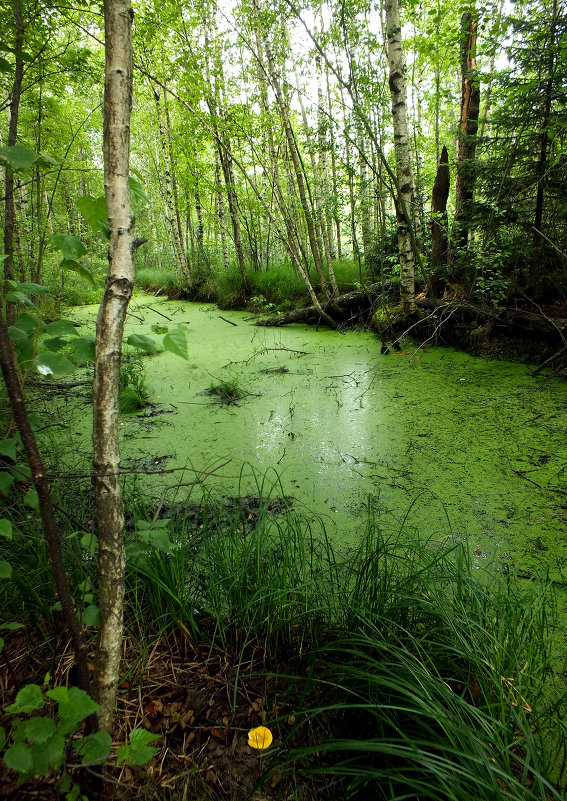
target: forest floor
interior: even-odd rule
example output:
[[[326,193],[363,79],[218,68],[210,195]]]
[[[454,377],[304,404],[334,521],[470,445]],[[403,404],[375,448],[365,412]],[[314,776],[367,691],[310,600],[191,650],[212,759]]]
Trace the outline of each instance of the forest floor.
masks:
[[[158,735],[159,751],[147,765],[115,767],[111,755],[102,787],[97,789],[97,798],[124,801],[131,799],[158,799],[207,801],[250,798],[256,801],[273,797],[281,790],[282,775],[277,773],[268,777],[261,789],[255,790],[255,784],[279,750],[278,739],[289,733],[295,722],[292,699],[294,681],[290,680],[276,691],[276,675],[266,669],[264,652],[258,648],[238,653],[193,639],[182,627],[157,636],[151,644],[143,646],[131,635],[124,640],[123,681],[119,690],[113,741],[118,745],[128,741],[128,733],[138,726]],[[41,685],[49,672],[52,686],[64,686],[69,680],[74,656],[68,642],[31,644],[24,635],[19,640],[11,639],[11,668],[21,685],[34,681]],[[62,799],[57,777],[39,778],[19,786],[15,774],[0,761],[0,798],[17,801]],[[279,732],[269,723],[275,740],[267,750],[256,750],[248,745],[248,731],[266,723],[267,718],[278,721]],[[0,678],[1,708],[14,701],[17,688],[11,675],[3,668]],[[80,767],[69,764],[66,770],[76,777]],[[278,673],[286,673],[285,663],[278,666]],[[58,654],[57,664],[53,662],[53,653]]]

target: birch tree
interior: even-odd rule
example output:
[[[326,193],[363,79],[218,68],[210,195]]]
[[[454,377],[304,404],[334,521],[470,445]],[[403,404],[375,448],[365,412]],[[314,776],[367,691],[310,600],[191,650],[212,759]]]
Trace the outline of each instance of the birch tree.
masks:
[[[396,170],[398,189],[396,200],[397,229],[400,266],[400,283],[402,307],[405,313],[413,313],[415,309],[415,256],[410,227],[412,218],[412,205],[414,200],[415,188],[411,162],[411,142],[408,128],[407,111],[406,70],[401,31],[400,14],[397,0],[385,0],[385,13],[387,48],[389,67],[389,84],[391,95],[392,117],[394,135]]]
[[[106,56],[104,107],[104,178],[110,237],[108,253],[109,271],[97,320],[95,365],[93,388],[93,464],[98,540],[99,600],[101,617],[94,668],[94,695],[102,709],[97,713],[99,729],[109,731],[112,723],[120,665],[123,628],[124,584],[125,565],[123,504],[119,479],[118,401],[121,348],[125,319],[134,284],[134,254],[137,244],[134,238],[134,217],[130,198],[129,169],[130,117],[132,97],[132,49],[131,30],[133,15],[130,0],[104,0]]]

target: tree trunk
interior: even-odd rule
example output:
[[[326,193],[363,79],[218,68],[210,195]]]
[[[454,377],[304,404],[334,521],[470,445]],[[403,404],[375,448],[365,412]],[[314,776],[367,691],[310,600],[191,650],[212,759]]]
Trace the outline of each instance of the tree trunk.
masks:
[[[532,278],[538,275],[541,259],[542,229],[544,206],[545,177],[548,157],[548,150],[550,141],[548,130],[552,104],[555,58],[555,45],[557,22],[557,0],[553,0],[553,16],[550,31],[549,53],[547,67],[547,79],[545,83],[544,104],[541,122],[541,137],[539,157],[536,167],[536,174],[538,179],[534,220],[533,248],[534,252],[530,270]]]
[[[437,297],[440,293],[443,281],[440,274],[447,265],[448,247],[448,221],[446,209],[450,186],[450,176],[447,147],[443,146],[432,193],[431,212],[431,249],[430,272],[432,283],[430,290],[433,296]]]
[[[462,36],[461,51],[461,105],[457,159],[457,174],[455,188],[455,212],[451,248],[453,261],[459,253],[467,247],[472,202],[474,197],[475,175],[472,167],[475,159],[480,101],[480,86],[476,73],[476,57],[477,21],[476,16],[469,12],[464,12],[461,19]]]
[[[134,216],[132,211],[129,182],[130,117],[132,97],[132,47],[131,30],[133,14],[129,0],[105,0],[105,48],[106,56],[104,114],[104,177],[110,236],[108,255],[109,271],[97,321],[96,354],[93,388],[93,449],[94,485],[98,542],[99,600],[101,617],[95,661],[94,683],[95,697],[102,708],[97,714],[100,730],[110,731],[112,725],[120,665],[123,631],[125,553],[124,546],[124,517],[119,474],[118,397],[122,340],[126,314],[134,283]]]
[[[16,144],[17,138],[19,110],[23,75],[23,62],[21,55],[23,48],[23,35],[24,31],[20,1],[15,0],[13,5],[16,30],[14,46],[16,54],[14,77],[11,92],[11,100],[9,108],[9,124],[7,146],[12,146]],[[4,276],[5,280],[12,280],[14,276],[14,235],[16,222],[14,198],[14,175],[10,168],[5,169],[5,190],[4,194],[5,206],[4,229]],[[13,303],[6,303],[6,315],[8,326],[14,323],[14,307]]]
[[[48,556],[55,582],[58,598],[61,604],[64,620],[73,644],[78,683],[81,689],[89,690],[89,680],[86,646],[77,614],[74,605],[64,565],[62,549],[62,537],[55,516],[51,498],[50,488],[32,427],[31,427],[23,397],[17,369],[5,319],[0,305],[0,363],[12,412],[32,474],[33,483],[39,499],[39,510],[48,546]]]
[[[402,310],[408,314],[415,312],[415,256],[410,227],[413,217],[412,206],[415,192],[411,161],[411,144],[408,131],[407,114],[406,70],[402,41],[399,9],[397,0],[385,0],[387,50],[389,65],[389,84],[391,95],[391,101],[396,163],[396,175],[398,186],[396,205],[400,267],[400,283]]]

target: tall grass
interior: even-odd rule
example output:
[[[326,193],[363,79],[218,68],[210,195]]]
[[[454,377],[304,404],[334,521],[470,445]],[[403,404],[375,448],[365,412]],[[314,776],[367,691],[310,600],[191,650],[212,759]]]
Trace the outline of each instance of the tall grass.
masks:
[[[190,636],[225,649],[236,664],[236,683],[245,663],[278,676],[268,719],[277,743],[266,778],[283,775],[283,792],[302,798],[479,801],[563,798],[566,749],[564,663],[556,653],[550,620],[556,589],[544,578],[526,585],[495,572],[473,571],[464,545],[420,538],[373,503],[361,525],[360,543],[348,550],[333,545],[322,521],[298,514],[289,507],[277,477],[258,477],[255,495],[226,500],[196,484],[188,498],[174,500],[156,521],[149,501],[130,487],[126,492],[129,554],[127,626],[144,642],[168,628],[180,628]],[[17,561],[22,577],[15,590],[2,587],[2,620],[14,620],[19,608],[52,626],[53,591],[45,553],[32,536],[33,520],[23,508],[14,511],[20,533],[13,541],[0,542],[0,557]],[[66,549],[77,596],[85,577],[93,578],[93,564],[69,521]]]

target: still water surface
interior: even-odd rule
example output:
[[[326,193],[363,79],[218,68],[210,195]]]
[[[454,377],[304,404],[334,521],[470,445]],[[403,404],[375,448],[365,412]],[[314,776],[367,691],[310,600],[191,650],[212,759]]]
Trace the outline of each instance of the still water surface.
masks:
[[[466,538],[473,557],[530,570],[547,563],[556,575],[567,555],[567,383],[531,375],[529,366],[503,361],[488,361],[445,348],[408,347],[403,353],[381,356],[375,335],[355,331],[344,334],[302,326],[269,329],[256,327],[247,312],[220,312],[216,307],[140,297],[132,303],[126,332],[152,335],[151,325],[187,324],[189,352],[188,362],[166,352],[144,360],[152,409],[121,417],[123,466],[190,467],[205,471],[230,458],[231,462],[206,483],[229,494],[256,492],[253,474],[276,469],[286,496],[294,496],[296,509],[323,515],[332,536],[346,542],[360,529],[370,493],[391,512],[388,520],[418,527],[425,535]],[[203,393],[213,383],[234,380],[247,395],[237,405],[222,406]],[[164,485],[192,479],[190,472],[143,478],[156,499]],[[75,309],[70,317],[93,321],[94,309]]]

